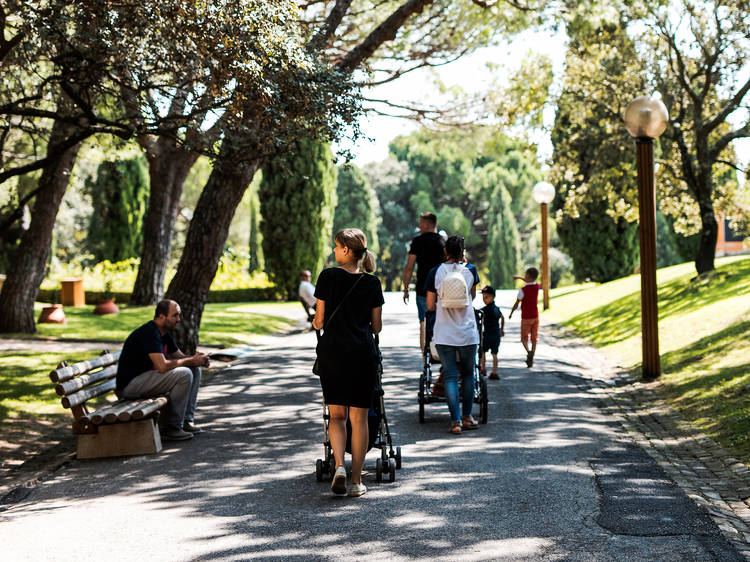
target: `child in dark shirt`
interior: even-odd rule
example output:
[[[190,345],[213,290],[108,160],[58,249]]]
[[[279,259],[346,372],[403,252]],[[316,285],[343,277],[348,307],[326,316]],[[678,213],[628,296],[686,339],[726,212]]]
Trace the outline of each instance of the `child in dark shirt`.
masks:
[[[493,360],[493,368],[488,378],[495,380],[499,379],[498,372],[498,352],[500,343],[500,339],[504,334],[504,326],[505,320],[499,308],[495,303],[496,290],[491,286],[487,285],[481,290],[483,300],[486,305],[482,308],[483,316],[483,333],[480,366],[480,373],[486,374],[485,363],[485,352],[490,350]]]

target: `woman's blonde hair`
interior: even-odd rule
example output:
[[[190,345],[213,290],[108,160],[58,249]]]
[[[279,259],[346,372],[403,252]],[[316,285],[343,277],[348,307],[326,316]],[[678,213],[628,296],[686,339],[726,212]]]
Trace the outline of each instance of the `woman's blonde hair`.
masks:
[[[361,230],[354,228],[348,228],[338,231],[333,238],[337,242],[343,247],[349,248],[353,253],[358,263],[361,259],[361,266],[366,272],[370,273],[375,270],[375,259],[373,254],[366,247],[367,243],[365,235]]]

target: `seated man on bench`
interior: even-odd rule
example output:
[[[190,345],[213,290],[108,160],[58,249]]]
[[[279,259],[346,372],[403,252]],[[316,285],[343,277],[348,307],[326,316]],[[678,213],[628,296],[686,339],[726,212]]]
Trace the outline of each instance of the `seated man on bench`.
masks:
[[[300,275],[300,282],[298,292],[301,301],[307,315],[308,321],[311,322],[315,314],[315,310],[316,300],[314,296],[315,287],[311,282],[311,272],[308,270],[303,270]]]
[[[185,440],[190,438],[201,430],[194,425],[194,415],[201,378],[201,368],[209,365],[209,357],[201,352],[188,357],[179,350],[171,334],[180,319],[181,309],[175,301],[163,300],[156,305],[154,318],[131,333],[124,343],[119,360],[116,381],[116,389],[118,396],[129,399],[144,398],[165,395],[169,396],[168,411],[163,424],[162,438],[166,440]]]

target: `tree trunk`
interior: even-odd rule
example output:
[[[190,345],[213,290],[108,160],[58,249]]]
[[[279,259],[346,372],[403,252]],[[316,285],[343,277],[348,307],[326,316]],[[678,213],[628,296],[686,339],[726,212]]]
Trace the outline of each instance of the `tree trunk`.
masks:
[[[702,227],[698,252],[695,260],[695,264],[698,275],[711,271],[715,268],[714,260],[718,233],[718,224],[714,213],[713,204],[710,197],[700,197],[698,201],[700,210]]]
[[[197,152],[187,151],[177,146],[174,140],[165,136],[160,138],[146,149],[149,165],[150,187],[149,206],[143,223],[143,245],[138,273],[130,300],[130,305],[143,306],[156,304],[163,294],[164,280],[171,249],[171,243],[182,190],[188,173],[199,156]]]
[[[43,170],[39,183],[39,188],[31,215],[32,219],[28,229],[23,235],[0,295],[0,333],[14,332],[35,333],[34,301],[44,277],[51,247],[52,235],[57,213],[69,182],[71,171],[75,163],[80,143],[63,152],[59,157],[51,161]],[[49,141],[48,153],[53,151],[56,144],[70,137],[74,127],[56,120]]]
[[[210,286],[213,281],[235,211],[260,164],[258,161],[231,169],[216,165],[199,198],[188,232],[185,245],[176,274],[169,286],[165,297],[176,301],[181,307],[181,320],[174,333],[178,345],[185,353],[192,354],[197,347],[200,323]]]

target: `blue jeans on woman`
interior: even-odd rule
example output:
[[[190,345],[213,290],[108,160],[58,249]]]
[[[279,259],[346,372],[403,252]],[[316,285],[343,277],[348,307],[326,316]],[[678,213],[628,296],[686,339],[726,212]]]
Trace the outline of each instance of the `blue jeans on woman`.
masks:
[[[477,345],[455,346],[435,344],[444,370],[445,393],[451,417],[453,422],[461,421],[461,417],[467,417],[471,415],[474,399],[474,386],[473,375],[477,351]],[[457,359],[457,354],[461,364],[462,384],[461,408],[459,410],[458,382],[459,374]]]

